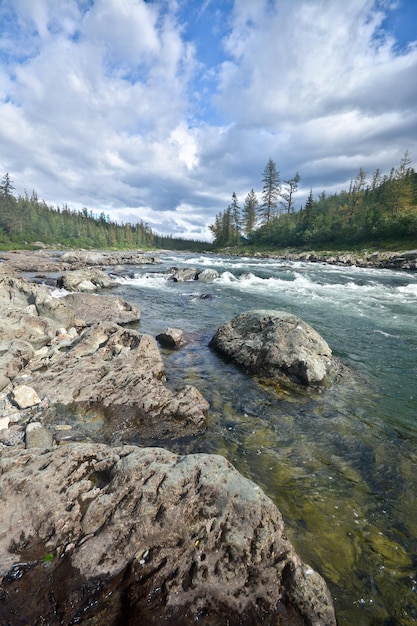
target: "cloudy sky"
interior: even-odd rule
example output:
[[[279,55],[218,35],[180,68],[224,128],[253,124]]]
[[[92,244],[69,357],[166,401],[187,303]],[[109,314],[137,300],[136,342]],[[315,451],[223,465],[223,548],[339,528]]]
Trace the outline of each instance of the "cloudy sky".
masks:
[[[229,203],[235,191],[241,204],[251,187],[260,192],[262,173],[268,159],[273,158],[284,180],[299,171],[301,180],[297,203],[302,204],[311,187],[315,194],[343,189],[362,166],[370,175],[378,168],[387,173],[409,149],[415,169],[417,161],[417,1],[409,0],[0,0],[0,176],[9,171],[17,192],[34,190],[49,203],[107,213],[113,221],[135,222],[142,219],[158,232],[201,239],[211,239],[207,227]]]

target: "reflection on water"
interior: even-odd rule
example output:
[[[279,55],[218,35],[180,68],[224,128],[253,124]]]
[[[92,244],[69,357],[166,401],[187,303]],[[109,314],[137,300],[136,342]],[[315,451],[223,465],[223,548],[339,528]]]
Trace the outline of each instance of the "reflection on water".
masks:
[[[285,519],[288,533],[303,558],[324,575],[332,591],[340,625],[413,624],[417,622],[417,574],[416,425],[417,276],[407,273],[271,261],[201,256],[170,255],[154,273],[139,267],[135,279],[123,281],[117,291],[142,309],[141,331],[156,335],[167,326],[183,328],[188,344],[178,352],[163,352],[170,386],[177,387],[189,382],[199,388],[211,406],[207,433],[199,438],[165,445],[178,452],[211,452],[225,455],[243,474],[257,482],[279,507]],[[254,308],[274,308],[293,312],[312,325],[327,341],[335,353],[355,373],[336,387],[319,394],[296,396],[280,389],[263,386],[211,353],[207,345],[218,325],[239,313]],[[209,284],[167,282],[164,272],[170,265],[217,268],[220,277]],[[139,434],[128,433],[128,440],[145,445]]]

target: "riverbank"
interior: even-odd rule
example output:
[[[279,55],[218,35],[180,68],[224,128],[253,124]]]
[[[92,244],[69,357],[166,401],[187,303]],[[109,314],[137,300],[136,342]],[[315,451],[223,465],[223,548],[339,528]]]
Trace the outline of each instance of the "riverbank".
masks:
[[[107,623],[220,623],[239,624],[336,625],[333,603],[324,579],[302,561],[286,536],[280,511],[256,484],[242,477],[225,458],[212,454],[175,454],[161,448],[164,441],[203,434],[209,405],[195,386],[184,383],[178,391],[168,388],[163,356],[153,336],[130,327],[140,320],[141,310],[120,297],[93,293],[116,284],[96,265],[106,265],[111,275],[117,275],[121,264],[154,265],[158,260],[84,254],[13,253],[0,265],[0,491],[2,495],[2,514],[0,524],[0,623],[75,623],[87,619],[91,626]],[[153,447],[96,442],[101,427],[103,437],[111,439],[117,429],[124,440],[130,432],[154,439]],[[52,296],[51,289],[20,276],[20,271],[34,273],[43,284],[48,279],[38,273],[52,273],[56,282],[74,291]],[[82,426],[88,420],[96,427],[86,436]]]
[[[255,253],[253,257],[278,258],[294,261],[300,261],[316,263],[326,263],[331,265],[354,266],[365,268],[372,268],[389,269],[413,271],[417,270],[417,249],[398,252],[390,251],[380,251],[372,252],[364,251],[356,253],[352,252],[317,251],[311,251],[295,252],[287,251],[281,254],[267,253],[263,254]]]

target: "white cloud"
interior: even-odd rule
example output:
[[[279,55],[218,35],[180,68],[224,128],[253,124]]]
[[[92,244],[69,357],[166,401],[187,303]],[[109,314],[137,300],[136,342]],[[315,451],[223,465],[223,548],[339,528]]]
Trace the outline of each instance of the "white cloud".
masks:
[[[407,147],[417,159],[417,47],[399,47],[385,28],[388,7],[372,0],[256,0],[235,0],[233,13],[224,22],[227,3],[221,4],[222,32],[230,28],[223,42],[223,62],[206,67],[197,55],[201,42],[191,41],[180,18],[180,1],[149,2],[134,0],[2,0],[0,16],[5,26],[0,46],[0,169],[11,172],[18,190],[35,188],[46,201],[107,212],[115,219],[145,219],[165,232],[208,235],[207,226],[228,203],[234,190],[242,201],[251,187],[258,191],[265,162],[272,157],[284,179],[300,171],[302,189],[340,189],[361,166],[371,171],[396,165]],[[220,3],[210,0],[201,8],[206,18],[212,13],[211,28],[218,28]],[[217,84],[216,94],[209,92]]]

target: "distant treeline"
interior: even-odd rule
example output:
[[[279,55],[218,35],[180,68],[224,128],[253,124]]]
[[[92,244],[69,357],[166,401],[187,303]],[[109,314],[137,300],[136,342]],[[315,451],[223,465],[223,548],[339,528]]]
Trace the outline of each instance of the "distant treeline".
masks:
[[[0,186],[0,248],[11,248],[29,245],[36,242],[59,247],[110,249],[122,249],[151,248],[200,251],[209,249],[211,245],[204,241],[189,240],[156,234],[145,222],[119,224],[111,221],[108,215],[102,213],[95,215],[85,208],[80,211],[71,210],[66,204],[61,207],[50,206],[38,198],[36,193],[15,196],[13,184],[10,175],[6,172]]]
[[[257,195],[253,189],[247,194],[242,208],[234,192],[229,206],[217,215],[214,224],[210,226],[213,236],[215,248],[245,244],[258,248],[308,247],[329,247],[343,249],[352,245],[365,244],[379,245],[387,242],[417,239],[417,175],[411,165],[410,154],[406,151],[398,167],[383,175],[378,168],[370,178],[362,168],[351,181],[349,189],[328,196],[324,191],[315,199],[311,190],[305,205],[296,211],[294,198],[301,177],[298,172],[291,178],[282,182],[274,161],[269,160],[263,172],[263,190]]]

